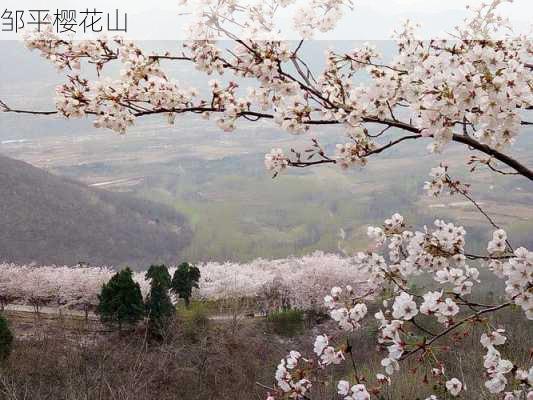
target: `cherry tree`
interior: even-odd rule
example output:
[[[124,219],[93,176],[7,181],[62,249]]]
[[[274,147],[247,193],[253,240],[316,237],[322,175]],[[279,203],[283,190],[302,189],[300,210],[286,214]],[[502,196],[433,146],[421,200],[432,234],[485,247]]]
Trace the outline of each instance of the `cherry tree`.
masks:
[[[356,270],[355,258],[316,252],[300,258],[294,257],[275,260],[256,259],[249,263],[224,263],[210,262],[198,264],[201,274],[198,288],[193,294],[195,298],[218,301],[234,297],[256,299],[261,302],[268,301],[264,296],[264,288],[275,283],[286,286],[291,307],[307,310],[322,307],[323,293],[328,291],[332,287],[347,281],[361,283],[365,283],[366,277]],[[52,306],[69,309],[81,309],[87,312],[94,309],[98,302],[98,295],[102,287],[115,274],[111,267],[83,266],[49,266],[0,264],[0,299],[2,307],[10,304]],[[146,271],[138,271],[133,274],[134,281],[139,284],[144,298],[148,295],[150,286],[146,276]],[[177,267],[171,267],[168,272],[173,274]]]
[[[476,169],[486,168],[495,174],[514,175],[532,182],[533,170],[508,150],[529,123],[528,112],[533,109],[532,42],[528,36],[514,33],[508,21],[498,15],[498,7],[507,0],[493,0],[480,6],[447,39],[419,40],[414,24],[406,21],[395,34],[397,54],[388,63],[370,43],[346,52],[327,51],[325,67],[317,73],[302,56],[304,40],[312,37],[315,31],[330,31],[352,2],[345,0],[271,0],[259,1],[205,0],[191,3],[196,19],[189,27],[190,38],[180,53],[146,54],[136,43],[121,38],[74,42],[59,37],[48,31],[27,35],[27,46],[38,51],[61,70],[71,70],[67,82],[56,89],[56,111],[21,110],[0,102],[4,112],[53,115],[60,114],[67,118],[90,117],[96,126],[124,133],[139,117],[163,114],[171,124],[182,114],[197,114],[214,121],[225,131],[233,131],[240,121],[268,120],[291,134],[307,133],[320,126],[335,125],[342,127],[347,135],[332,154],[314,138],[304,151],[274,149],[265,156],[265,166],[275,177],[291,167],[302,168],[333,163],[344,169],[363,165],[401,143],[428,142],[428,152],[443,153],[452,142],[463,145],[473,177]],[[463,395],[467,383],[448,374],[439,354],[439,345],[467,326],[479,325],[486,331],[478,338],[487,352],[478,370],[487,377],[485,388],[507,400],[533,398],[533,367],[503,357],[498,347],[507,341],[504,330],[492,326],[486,316],[511,307],[521,308],[524,318],[533,319],[533,253],[524,247],[514,248],[511,239],[474,198],[469,184],[454,179],[446,162],[432,169],[425,187],[431,197],[446,194],[465,197],[486,218],[492,237],[483,255],[469,251],[465,228],[437,218],[432,226],[415,229],[397,212],[380,226],[367,229],[372,246],[355,257],[356,270],[368,278],[363,294],[349,284],[333,287],[324,300],[332,319],[348,334],[369,323],[367,304],[381,300],[379,311],[373,316],[379,328],[376,340],[386,353],[381,362],[384,372],[372,377],[353,372],[353,382],[338,381],[338,395],[347,400],[371,398],[400,373],[404,360],[414,358],[431,371],[437,387],[454,397]],[[315,375],[352,357],[352,348],[325,332],[316,338],[313,355],[305,356],[294,349],[281,361],[275,373],[276,387],[270,388],[269,399],[282,398],[308,399],[320,381]],[[486,305],[473,301],[473,293],[481,286],[478,267],[490,269],[505,282],[505,301]],[[220,75],[224,80],[210,79],[208,88],[197,89],[174,81],[165,71],[166,62],[190,63],[207,76]],[[278,11],[294,8],[294,28],[303,39],[295,43],[282,40]],[[419,275],[430,276],[437,288],[422,293],[410,291],[410,282]],[[106,64],[120,63],[122,68],[119,79],[104,76]],[[99,78],[92,81],[81,74],[86,67],[95,67]],[[439,326],[437,331],[421,325],[421,316]]]
[[[0,264],[0,297],[3,306],[10,304],[32,305],[37,312],[42,305],[72,308],[81,308],[87,312],[97,304],[97,295],[103,284],[108,281],[113,274],[113,270],[107,267],[71,266],[49,266]]]
[[[304,310],[323,309],[323,295],[332,287],[347,282],[352,282],[359,285],[357,291],[364,290],[367,275],[356,269],[355,258],[316,252],[306,256],[274,260],[256,259],[249,263],[238,264],[229,262],[223,263],[209,262],[197,265],[201,272],[198,296],[208,299],[219,300],[230,297],[237,298],[245,297],[254,298],[265,305],[266,312],[281,307],[281,298],[272,302],[270,289],[274,286],[284,291],[284,305]]]

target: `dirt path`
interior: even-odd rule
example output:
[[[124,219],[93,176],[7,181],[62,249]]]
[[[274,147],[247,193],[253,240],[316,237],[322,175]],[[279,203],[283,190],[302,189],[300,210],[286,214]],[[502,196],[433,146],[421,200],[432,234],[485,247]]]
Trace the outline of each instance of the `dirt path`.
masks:
[[[44,306],[39,308],[39,313],[41,314],[53,316],[68,316],[85,318],[86,314],[82,311],[56,307],[50,307]],[[208,316],[209,320],[216,321],[230,321],[235,319],[239,320],[251,318],[262,318],[265,316],[261,314],[248,315],[244,314],[233,315],[231,314],[216,314]],[[19,313],[28,313],[35,314],[35,310],[32,306],[12,304],[4,307],[5,311],[10,311]],[[89,312],[87,316],[89,320],[99,320],[98,316],[93,312]]]

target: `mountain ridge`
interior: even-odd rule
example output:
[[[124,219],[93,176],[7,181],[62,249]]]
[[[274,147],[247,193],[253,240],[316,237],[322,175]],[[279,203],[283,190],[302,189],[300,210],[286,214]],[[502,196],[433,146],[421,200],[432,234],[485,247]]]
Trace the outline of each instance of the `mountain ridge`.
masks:
[[[102,189],[92,188],[74,180],[57,176],[35,167],[27,163],[0,155],[0,185],[2,192],[0,199],[0,260],[6,262],[72,265],[81,262],[99,265],[130,266],[136,269],[141,269],[154,262],[165,262],[172,263],[180,261],[179,254],[190,242],[192,232],[184,216],[171,208],[129,195],[109,192]]]

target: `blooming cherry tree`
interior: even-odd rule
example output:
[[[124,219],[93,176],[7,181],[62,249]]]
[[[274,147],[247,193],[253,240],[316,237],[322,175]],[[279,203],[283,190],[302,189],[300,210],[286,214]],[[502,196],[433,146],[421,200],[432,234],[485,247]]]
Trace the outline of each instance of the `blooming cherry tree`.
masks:
[[[257,259],[249,263],[223,263],[211,262],[198,264],[201,274],[198,290],[194,294],[195,298],[218,301],[229,298],[242,297],[254,299],[261,303],[270,301],[269,292],[264,289],[273,285],[286,287],[288,306],[304,310],[323,308],[323,293],[331,287],[348,281],[358,283],[358,290],[362,290],[366,277],[358,272],[354,265],[354,259],[331,254],[316,252],[300,258],[293,257],[285,259],[271,260]],[[89,311],[95,308],[98,303],[98,295],[103,284],[109,281],[115,272],[111,267],[81,266],[49,266],[0,264],[0,305],[5,306],[10,304],[25,305],[52,306]],[[133,279],[140,285],[142,294],[145,298],[150,290],[149,280],[145,277],[145,270],[133,273]],[[177,267],[170,267],[169,271],[172,275]]]
[[[510,147],[529,122],[527,115],[533,108],[533,42],[526,36],[513,33],[507,21],[498,15],[498,6],[510,0],[492,0],[473,10],[470,17],[448,39],[418,40],[415,26],[407,21],[395,34],[397,54],[387,63],[370,43],[346,52],[327,51],[323,70],[312,69],[300,53],[306,39],[316,31],[329,31],[352,2],[340,0],[270,0],[264,1],[206,0],[179,2],[194,8],[195,21],[189,26],[190,39],[179,54],[147,54],[135,43],[121,38],[74,42],[62,39],[50,31],[29,34],[25,42],[61,69],[72,70],[67,82],[56,89],[56,111],[21,110],[0,102],[4,112],[39,114],[61,114],[67,118],[90,117],[96,126],[123,133],[141,117],[149,115],[165,115],[172,124],[181,114],[198,114],[215,121],[222,130],[233,131],[240,121],[268,120],[291,134],[305,134],[322,125],[342,126],[347,136],[331,154],[314,138],[304,151],[274,149],[265,156],[265,166],[275,176],[290,168],[334,164],[344,168],[363,167],[373,158],[399,144],[425,141],[430,152],[442,153],[453,142],[463,145],[472,171],[484,167],[496,174],[515,175],[533,181],[533,171],[523,162],[510,155]],[[385,387],[401,371],[404,360],[413,357],[432,372],[436,384],[446,396],[459,397],[467,390],[467,383],[448,374],[437,347],[466,326],[481,325],[486,330],[479,340],[488,353],[480,363],[480,373],[486,373],[486,389],[508,400],[533,399],[533,367],[503,358],[497,347],[506,342],[505,331],[492,327],[485,317],[500,310],[520,307],[525,318],[533,320],[533,253],[524,247],[514,248],[507,234],[472,196],[469,185],[452,178],[446,161],[431,170],[425,189],[433,198],[446,193],[464,197],[483,215],[493,232],[484,255],[470,252],[464,227],[436,218],[433,225],[411,230],[409,222],[397,213],[378,227],[368,227],[368,237],[373,243],[369,251],[357,254],[351,262],[358,275],[366,278],[365,286],[347,283],[333,287],[323,301],[331,317],[347,335],[369,322],[368,305],[382,305],[373,317],[378,327],[377,344],[386,351],[381,363],[384,372],[375,377],[365,377],[354,371],[354,383],[341,379],[336,387],[342,399],[368,399],[380,392],[368,389],[369,382]],[[314,375],[352,358],[353,350],[324,332],[317,336],[312,356],[293,350],[281,361],[275,373],[276,386],[270,389],[269,400],[278,398],[309,399],[315,386],[321,383]],[[494,304],[480,304],[471,297],[480,286],[479,268],[488,268],[505,281],[505,301]],[[209,83],[203,91],[174,80],[165,72],[164,62],[186,62],[207,75]],[[296,7],[293,27],[303,39],[295,43],[282,40],[277,11]],[[420,276],[429,277],[436,287],[421,293],[411,290],[410,282]],[[108,63],[120,63],[121,77],[114,79],[103,76]],[[91,81],[81,75],[86,66],[95,66],[99,78]],[[218,39],[230,39],[232,46],[222,46]],[[244,88],[242,82],[254,82]],[[437,399],[437,392],[427,399]]]

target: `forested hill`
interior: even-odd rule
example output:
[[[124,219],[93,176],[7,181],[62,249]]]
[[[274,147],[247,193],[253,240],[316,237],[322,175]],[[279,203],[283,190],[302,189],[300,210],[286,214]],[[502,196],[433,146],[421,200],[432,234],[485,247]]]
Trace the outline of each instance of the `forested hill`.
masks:
[[[180,253],[190,242],[192,234],[184,216],[165,206],[119,193],[113,193],[88,187],[78,182],[61,178],[34,167],[24,162],[0,156],[0,260],[9,262],[72,265],[82,261],[93,264],[122,266],[127,264],[137,269],[142,269],[155,261],[176,262],[180,260]]]

